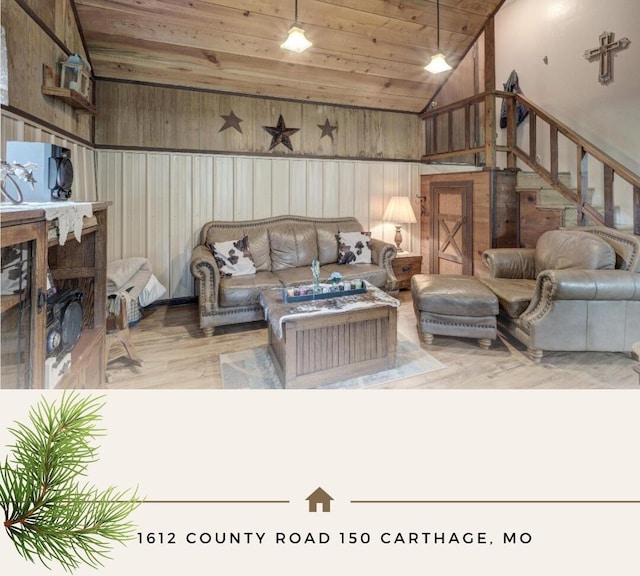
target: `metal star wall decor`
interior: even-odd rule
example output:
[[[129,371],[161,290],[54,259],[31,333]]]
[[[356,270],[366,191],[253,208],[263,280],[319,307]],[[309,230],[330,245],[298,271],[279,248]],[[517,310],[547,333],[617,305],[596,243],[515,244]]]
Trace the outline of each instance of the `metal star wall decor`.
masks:
[[[281,143],[285,145],[289,150],[294,151],[289,137],[300,129],[298,128],[287,128],[281,114],[276,127],[263,126],[263,129],[273,136],[269,149],[271,150]]]
[[[220,115],[225,121],[225,122],[218,132],[221,132],[229,128],[233,128],[242,134],[242,130],[238,124],[244,120],[234,114],[232,109],[229,115]]]
[[[334,141],[333,132],[333,131],[337,129],[337,126],[335,126],[331,125],[327,117],[324,124],[322,125],[317,125],[322,131],[320,138],[322,138],[325,136],[329,136],[332,142]]]

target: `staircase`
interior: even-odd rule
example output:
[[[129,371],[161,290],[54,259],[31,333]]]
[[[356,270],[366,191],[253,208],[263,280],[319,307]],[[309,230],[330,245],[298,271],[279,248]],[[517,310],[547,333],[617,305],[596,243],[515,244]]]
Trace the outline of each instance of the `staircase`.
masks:
[[[577,206],[549,184],[535,172],[518,171],[516,182],[516,192],[520,198],[521,226],[528,228],[534,228],[538,227],[544,230],[562,227],[575,227],[579,225]],[[621,221],[619,206],[614,206],[614,218],[613,227],[633,234],[633,227],[624,225]],[[559,173],[559,182],[566,187],[571,187],[571,173]],[[594,188],[588,188],[587,198],[592,198],[594,194]],[[596,204],[592,206],[599,212],[604,212],[604,207]],[[598,225],[587,217],[585,225]]]
[[[578,226],[578,211],[575,204],[554,188],[535,172],[519,171],[517,175],[516,184],[516,191],[519,198],[520,218],[520,246],[525,247],[535,247],[535,243],[542,232],[554,229]],[[567,173],[559,173],[559,181],[566,187],[571,187],[571,175]],[[614,228],[623,229],[618,222],[614,222]],[[594,206],[597,211],[604,211],[604,207]],[[593,196],[593,189],[589,189],[589,196]],[[587,219],[586,224],[597,224]],[[615,214],[619,216],[619,211],[616,207]],[[632,232],[632,228],[626,231]]]

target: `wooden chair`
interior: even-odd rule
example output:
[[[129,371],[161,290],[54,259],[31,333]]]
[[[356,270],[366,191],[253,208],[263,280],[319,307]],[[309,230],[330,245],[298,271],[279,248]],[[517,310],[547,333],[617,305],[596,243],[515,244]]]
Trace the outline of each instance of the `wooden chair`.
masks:
[[[130,339],[127,298],[124,295],[118,294],[109,298],[118,298],[120,303],[114,307],[117,311],[107,315],[105,344],[105,377],[107,382],[111,382],[111,377],[107,372],[107,367],[109,363],[117,359],[124,357],[128,358],[130,362],[136,366],[141,367],[143,362]]]

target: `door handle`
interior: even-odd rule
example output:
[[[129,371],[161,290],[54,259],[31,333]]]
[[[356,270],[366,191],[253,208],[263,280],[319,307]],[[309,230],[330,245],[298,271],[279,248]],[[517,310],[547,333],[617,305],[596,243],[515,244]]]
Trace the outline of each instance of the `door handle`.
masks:
[[[39,314],[42,311],[44,307],[46,302],[46,298],[45,294],[41,288],[38,288],[37,305],[37,310]]]

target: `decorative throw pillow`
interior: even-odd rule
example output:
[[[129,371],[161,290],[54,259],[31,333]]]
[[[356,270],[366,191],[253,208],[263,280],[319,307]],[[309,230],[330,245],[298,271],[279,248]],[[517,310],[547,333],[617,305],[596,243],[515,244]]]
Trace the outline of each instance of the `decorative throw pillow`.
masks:
[[[370,243],[371,241],[371,232],[338,232],[338,239],[339,248],[338,259],[338,264],[354,264],[365,263],[370,264],[372,260]]]
[[[225,276],[232,276],[251,275],[256,273],[256,268],[249,247],[249,240],[247,235],[239,241],[233,241],[215,242],[210,246],[221,274]]]

